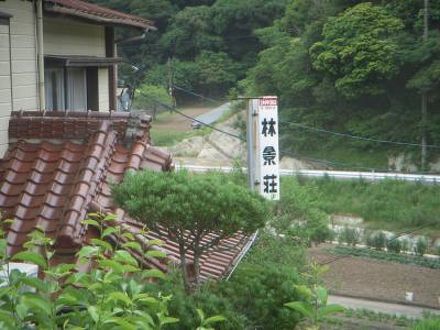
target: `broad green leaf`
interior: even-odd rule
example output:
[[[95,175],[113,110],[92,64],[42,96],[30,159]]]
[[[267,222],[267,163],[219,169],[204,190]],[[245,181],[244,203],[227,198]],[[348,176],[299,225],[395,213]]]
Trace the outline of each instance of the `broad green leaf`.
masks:
[[[95,323],[98,322],[99,318],[99,315],[96,307],[94,306],[90,306],[87,308],[89,315],[90,315],[92,319]]]
[[[167,256],[165,252],[156,250],[150,250],[145,253],[146,256],[154,258],[166,258]]]
[[[119,229],[115,227],[109,227],[105,229],[102,234],[102,237],[105,237],[111,235],[111,234],[119,232]]]
[[[80,249],[81,250],[77,253],[77,257],[80,259],[86,258],[90,258],[97,255],[99,251],[99,247],[93,246],[85,246]]]
[[[139,252],[142,252],[142,248],[140,244],[138,242],[130,241],[132,242],[128,242],[121,245],[124,249],[132,249]]]
[[[130,241],[134,241],[135,239],[134,235],[130,232],[125,232],[121,235],[125,238]]]
[[[140,295],[136,295],[134,299],[135,301],[139,301],[139,302],[148,304],[149,305],[155,305],[159,304],[159,302],[156,298],[148,296],[147,294],[138,294]]]
[[[151,270],[147,270],[142,273],[145,277],[154,278],[161,278],[161,279],[165,278],[165,274],[161,271],[157,269],[149,269]]]
[[[204,324],[207,325],[213,324],[214,323],[226,321],[226,318],[220,315],[216,315],[216,316],[209,317],[206,319],[205,320]]]
[[[321,305],[326,305],[327,303],[327,299],[328,295],[327,291],[324,287],[320,286],[319,286],[315,288],[316,295],[318,300]]]
[[[113,270],[114,272],[119,273],[124,273],[126,270],[122,264],[113,260],[105,259],[99,261],[99,265],[103,268],[109,268]]]
[[[13,314],[8,311],[0,310],[0,328],[3,329],[17,329],[17,327],[15,325],[15,321],[13,315]]]
[[[138,262],[137,261],[129,252],[123,250],[119,250],[115,252],[113,259],[114,260],[119,262],[128,264],[136,267],[138,266]]]
[[[284,306],[285,306],[300,313],[301,314],[305,317],[308,318],[312,318],[313,314],[313,311],[311,306],[303,302],[288,302],[290,303],[285,303]]]
[[[107,214],[103,219],[103,221],[109,222],[112,221],[116,221],[117,219],[117,215],[115,214],[109,213],[111,214]]]
[[[110,243],[106,242],[106,241],[94,238],[95,239],[91,239],[91,243],[96,246],[102,247],[104,251],[112,251],[113,249]]]
[[[319,314],[321,318],[327,316],[327,315],[337,313],[344,312],[344,307],[334,304],[330,304],[332,305],[323,306],[319,308]]]
[[[42,280],[38,278],[26,277],[24,277],[19,280],[23,283],[23,284],[37,289],[43,292],[45,292],[47,291],[47,287],[46,283]]]
[[[203,323],[203,322],[205,318],[205,316],[203,310],[197,308],[196,311],[202,323]]]
[[[25,294],[27,295],[23,295],[21,300],[24,305],[30,310],[34,311],[37,310],[41,311],[47,315],[49,315],[52,313],[50,301],[46,300],[40,296],[39,295],[31,294]]]
[[[101,229],[101,226],[98,221],[90,219],[86,219],[86,220],[81,221],[82,224],[89,225],[96,227],[97,229]]]
[[[158,239],[148,240],[148,245],[153,246],[161,246],[165,245],[165,242],[162,240]]]
[[[43,268],[43,269],[47,268],[47,263],[44,257],[40,254],[35,252],[27,251],[23,251],[16,254],[12,257],[12,260],[18,260],[37,265]]]
[[[117,324],[119,327],[116,329],[131,330],[135,330],[139,328],[135,326],[135,325],[129,322],[125,319],[121,317],[116,317],[116,316],[109,319],[102,323],[106,324],[110,323],[111,324]]]
[[[171,317],[169,317],[165,316],[167,317],[162,317],[160,321],[160,325],[162,326],[167,324],[171,324],[179,322],[179,319]]]
[[[123,302],[126,305],[131,305],[132,303],[131,299],[128,296],[128,295],[122,292],[117,291],[115,292],[111,292],[108,296],[110,300],[119,301]]]

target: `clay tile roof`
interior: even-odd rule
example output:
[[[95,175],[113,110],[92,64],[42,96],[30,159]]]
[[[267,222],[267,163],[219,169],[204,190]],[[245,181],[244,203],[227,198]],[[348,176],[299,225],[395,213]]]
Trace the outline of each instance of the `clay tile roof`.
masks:
[[[44,0],[45,4],[45,11],[58,14],[62,14],[79,17],[83,19],[94,21],[103,24],[110,24],[130,26],[145,29],[154,29],[152,22],[144,18],[137,16],[124,13],[80,0]]]
[[[166,243],[161,247],[166,253],[170,262],[178,263],[178,248],[176,243],[166,238],[161,228],[142,234],[143,225],[132,219],[121,209],[114,205],[111,196],[111,184],[121,182],[127,171],[147,169],[159,171],[168,171],[174,169],[170,155],[150,145],[149,127],[151,119],[124,113],[97,113],[71,112],[67,113],[12,112],[9,129],[11,144],[5,156],[0,162],[0,207],[2,218],[14,220],[7,231],[7,252],[12,255],[22,249],[29,233],[37,229],[42,230],[55,241],[56,251],[55,262],[63,262],[75,260],[75,253],[96,234],[82,223],[89,212],[113,213],[117,215],[117,221],[127,230],[131,232],[141,243],[153,239],[161,239]],[[201,278],[219,278],[227,275],[242,256],[242,251],[246,250],[251,238],[239,233],[223,241],[203,256],[201,262]],[[134,251],[129,251],[146,267],[154,267],[164,270],[168,269],[166,264],[155,259],[148,258]],[[113,241],[121,241],[124,237],[113,237]],[[210,235],[207,240],[215,239],[215,235]],[[192,254],[188,253],[188,260],[192,261]],[[188,233],[188,240],[192,239]]]

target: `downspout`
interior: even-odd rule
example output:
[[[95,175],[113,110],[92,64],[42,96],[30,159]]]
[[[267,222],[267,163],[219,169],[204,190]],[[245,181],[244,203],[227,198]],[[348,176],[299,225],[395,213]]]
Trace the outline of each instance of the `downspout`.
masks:
[[[44,65],[44,57],[43,34],[43,0],[37,0],[37,23],[37,36],[38,60],[37,58],[38,64],[39,88],[39,106],[41,112],[45,109],[45,88]]]

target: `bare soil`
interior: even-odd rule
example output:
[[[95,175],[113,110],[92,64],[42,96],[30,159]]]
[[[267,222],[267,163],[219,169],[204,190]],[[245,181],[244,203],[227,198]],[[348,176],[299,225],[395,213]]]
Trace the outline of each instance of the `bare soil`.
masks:
[[[440,309],[440,270],[371,259],[356,257],[342,257],[333,255],[326,251],[331,245],[324,244],[308,250],[308,257],[320,263],[328,263],[330,269],[324,276],[324,281],[331,293],[341,295],[393,302],[405,303]],[[410,303],[405,300],[405,292],[414,292],[414,301]]]

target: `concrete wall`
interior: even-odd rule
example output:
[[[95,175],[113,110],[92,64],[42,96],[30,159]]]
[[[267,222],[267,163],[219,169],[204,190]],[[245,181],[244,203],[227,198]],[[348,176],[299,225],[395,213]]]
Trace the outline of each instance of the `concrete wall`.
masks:
[[[109,111],[109,72],[108,68],[99,68],[98,71],[98,84],[99,106],[99,111]]]
[[[103,26],[88,24],[65,18],[62,19],[58,18],[44,17],[43,29],[44,37],[44,51],[45,55],[75,55],[94,56],[105,57],[105,30]]]

